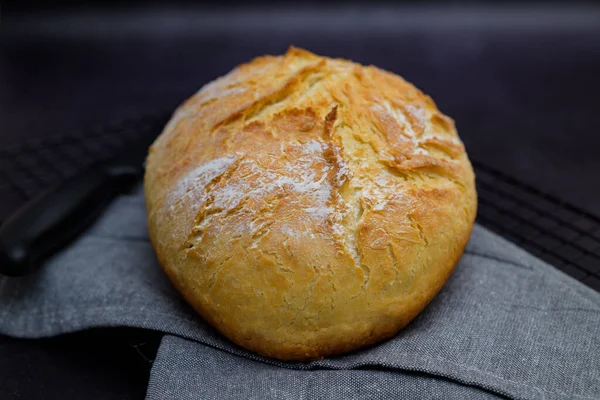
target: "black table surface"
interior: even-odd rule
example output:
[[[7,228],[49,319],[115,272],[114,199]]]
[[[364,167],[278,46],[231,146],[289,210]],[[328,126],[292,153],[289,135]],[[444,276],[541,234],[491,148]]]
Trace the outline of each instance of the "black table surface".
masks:
[[[594,6],[466,8],[373,6],[369,8],[337,5],[330,8],[285,8],[221,10],[179,9],[154,9],[3,16],[0,44],[0,147],[9,146],[145,112],[173,108],[208,81],[229,71],[234,65],[265,53],[280,54],[291,44],[325,55],[348,58],[396,72],[432,96],[442,111],[453,117],[469,154],[517,178],[595,214],[600,214],[600,156],[600,73],[600,8]],[[142,334],[125,330],[102,330],[40,341],[27,341],[0,337],[0,398],[143,398],[149,365],[130,349],[129,343]],[[19,198],[1,195],[0,218],[4,218],[19,206]]]

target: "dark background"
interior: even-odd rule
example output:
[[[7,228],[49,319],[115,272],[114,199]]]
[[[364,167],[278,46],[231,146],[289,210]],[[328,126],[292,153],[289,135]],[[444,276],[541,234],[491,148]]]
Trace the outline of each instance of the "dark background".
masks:
[[[0,32],[0,147],[4,148],[73,131],[85,131],[90,125],[106,123],[117,118],[170,110],[210,80],[229,71],[237,64],[266,53],[281,54],[292,44],[324,55],[348,58],[396,72],[432,96],[442,111],[453,117],[470,156],[586,210],[600,215],[600,44],[600,7],[592,3],[502,2],[480,1],[442,4],[431,2],[301,2],[252,2],[221,1],[217,3],[138,1],[64,1],[56,2],[22,1],[2,5]],[[149,365],[129,345],[145,340],[139,332],[116,330],[87,332],[43,341],[25,341],[0,337],[0,398],[143,398]],[[0,194],[0,219],[7,217],[23,200],[8,192]]]

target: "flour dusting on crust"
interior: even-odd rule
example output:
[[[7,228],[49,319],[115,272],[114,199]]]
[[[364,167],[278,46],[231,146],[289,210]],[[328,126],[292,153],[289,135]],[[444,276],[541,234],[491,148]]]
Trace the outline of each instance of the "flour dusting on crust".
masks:
[[[165,212],[172,213],[180,213],[184,214],[185,221],[193,221],[201,205],[206,199],[208,195],[205,189],[207,184],[212,180],[227,170],[237,159],[237,155],[229,155],[231,156],[216,159],[201,165],[189,172],[181,178],[176,186],[167,196],[165,200],[166,207],[164,207]],[[172,234],[173,238],[182,238],[188,228],[180,225],[175,227]]]
[[[203,164],[191,171],[181,178],[177,185],[171,192],[167,201],[170,206],[172,212],[177,204],[198,193],[198,191],[203,191],[208,183],[213,179],[224,172],[226,169],[234,163],[237,157],[233,155],[231,156],[215,159]]]
[[[280,169],[272,169],[249,157],[241,159],[237,167],[236,176],[211,189],[206,197],[210,202],[209,209],[213,210],[202,221],[198,228],[206,227],[217,216],[248,204],[254,205],[262,200],[267,200],[277,196],[287,197],[289,202],[298,203],[299,208],[306,217],[319,224],[331,224],[334,234],[341,234],[345,231],[341,225],[345,204],[337,192],[338,187],[342,182],[336,180],[345,178],[337,171],[334,182],[337,186],[333,187],[329,176],[333,167],[324,156],[329,144],[314,139],[304,144],[294,143],[289,146],[287,153],[298,155],[291,159]],[[224,168],[232,163],[233,159],[222,160],[217,164]],[[254,224],[249,224],[253,226],[235,228],[249,232],[257,228]],[[348,169],[343,160],[336,160],[341,169]],[[207,185],[210,181],[204,180],[203,184]],[[182,186],[189,186],[183,182]]]

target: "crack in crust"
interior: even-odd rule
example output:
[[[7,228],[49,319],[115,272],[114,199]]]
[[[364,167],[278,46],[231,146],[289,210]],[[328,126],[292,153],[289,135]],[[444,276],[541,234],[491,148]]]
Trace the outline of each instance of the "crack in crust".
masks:
[[[411,226],[417,231],[418,231],[419,236],[423,243],[426,248],[429,244],[429,242],[422,226],[418,221],[413,215],[413,213],[409,213],[408,212],[407,217],[410,222]]]
[[[387,251],[392,263],[393,269],[395,273],[393,280],[387,285],[388,287],[394,285],[400,275],[400,271],[401,271],[399,263],[394,253],[393,248],[389,243],[386,248],[386,252]]]
[[[239,156],[232,164],[228,166],[226,170],[216,176],[208,182],[204,189],[208,196],[207,198],[201,206],[195,220],[194,226],[183,246],[186,251],[186,256],[191,251],[195,249],[196,245],[202,238],[204,228],[211,217],[224,211],[221,207],[211,207],[214,202],[214,195],[211,191],[211,189],[220,183],[227,180],[238,170],[241,160]]]
[[[322,79],[310,79],[314,74],[318,74],[326,61],[322,61],[315,64],[303,68],[290,78],[287,81],[283,86],[268,94],[263,96],[254,102],[213,125],[211,131],[218,129],[239,121],[247,122],[252,120],[259,119],[265,115],[268,114],[269,110],[275,109],[288,98],[293,95],[303,94],[314,88],[317,83]],[[299,88],[306,82],[309,84],[302,90]]]

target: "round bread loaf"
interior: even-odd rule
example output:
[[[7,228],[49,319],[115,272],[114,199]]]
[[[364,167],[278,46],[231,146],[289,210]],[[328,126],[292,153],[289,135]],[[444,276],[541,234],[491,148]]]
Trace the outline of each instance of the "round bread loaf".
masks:
[[[259,354],[286,360],[309,360],[350,351],[391,338],[426,306],[449,277],[469,238],[476,212],[476,196],[473,171],[451,119],[439,112],[432,100],[402,78],[372,66],[365,67],[345,60],[322,57],[292,47],[284,56],[263,56],[208,84],[179,107],[149,152],[145,180],[149,233],[160,263],[174,285],[206,321],[234,342]]]

